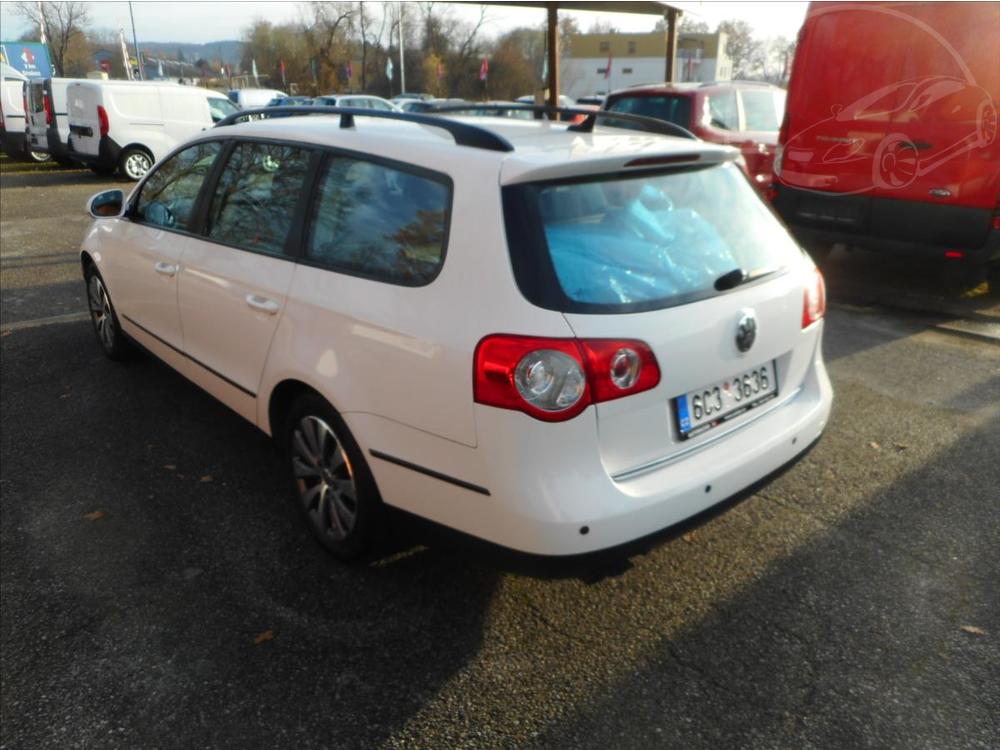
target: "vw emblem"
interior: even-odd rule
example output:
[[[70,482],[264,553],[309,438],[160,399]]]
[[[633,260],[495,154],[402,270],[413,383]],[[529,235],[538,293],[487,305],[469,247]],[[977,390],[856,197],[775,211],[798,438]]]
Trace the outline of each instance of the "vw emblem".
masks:
[[[753,310],[748,309],[743,311],[737,325],[737,330],[735,340],[737,348],[741,352],[745,352],[749,351],[755,342],[757,331],[757,321]]]

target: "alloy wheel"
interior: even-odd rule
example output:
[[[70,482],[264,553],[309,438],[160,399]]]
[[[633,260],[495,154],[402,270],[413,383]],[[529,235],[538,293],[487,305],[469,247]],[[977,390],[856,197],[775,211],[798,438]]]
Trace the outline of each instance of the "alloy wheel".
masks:
[[[357,489],[350,460],[332,428],[321,418],[309,415],[302,418],[293,430],[291,452],[292,469],[302,506],[318,533],[340,542],[349,535],[356,525],[358,508]]]
[[[115,334],[113,317],[110,300],[100,278],[96,274],[92,275],[88,284],[88,303],[96,333],[104,348],[109,351],[113,349],[115,341]]]
[[[140,151],[134,151],[126,157],[124,164],[124,171],[129,178],[135,180],[141,179],[152,166],[152,162],[148,155]]]

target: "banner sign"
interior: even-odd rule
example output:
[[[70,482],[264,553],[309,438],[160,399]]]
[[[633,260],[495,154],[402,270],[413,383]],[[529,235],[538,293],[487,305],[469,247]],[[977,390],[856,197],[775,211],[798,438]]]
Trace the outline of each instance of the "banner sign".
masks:
[[[28,80],[51,78],[53,74],[46,45],[36,42],[1,42],[0,47],[0,59],[24,75]]]

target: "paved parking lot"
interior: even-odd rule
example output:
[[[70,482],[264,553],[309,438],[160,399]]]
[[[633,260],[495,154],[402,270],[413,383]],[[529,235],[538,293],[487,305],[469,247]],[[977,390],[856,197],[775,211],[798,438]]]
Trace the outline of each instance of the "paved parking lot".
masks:
[[[0,601],[2,747],[360,747],[995,748],[1000,746],[1000,505],[1000,347],[979,329],[970,335],[940,325],[947,317],[900,312],[858,298],[830,309],[824,347],[837,395],[828,433],[801,462],[715,516],[620,555],[557,565],[493,552],[400,515],[384,548],[364,564],[346,567],[327,558],[301,527],[278,461],[264,436],[169,369],[148,358],[117,366],[101,357],[87,321],[75,250],[86,225],[84,199],[108,183],[85,172],[0,175],[0,255],[2,259]],[[980,294],[968,319],[990,324],[995,300]],[[853,255],[842,257],[836,275],[847,288]]]

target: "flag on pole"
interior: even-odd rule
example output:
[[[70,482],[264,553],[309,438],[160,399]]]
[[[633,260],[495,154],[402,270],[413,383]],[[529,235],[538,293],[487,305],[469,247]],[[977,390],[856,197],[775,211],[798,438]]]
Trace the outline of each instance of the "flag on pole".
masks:
[[[387,58],[385,72],[387,77],[391,83],[393,76],[393,63],[391,58]]]
[[[255,59],[254,57],[252,60],[252,74],[254,78],[256,84],[260,85],[259,84],[258,72]]]
[[[351,60],[347,60],[345,71],[348,84],[353,78],[354,74],[353,69],[353,65]]]
[[[286,75],[286,66],[283,58],[280,62],[280,71],[282,79],[282,84],[287,86]]]
[[[613,61],[612,54],[609,50],[609,55],[605,72],[604,77],[606,80],[610,79],[612,70],[612,65]]]
[[[489,66],[488,61],[485,56],[482,61],[479,73],[479,80],[485,82],[487,81],[489,70]]]

